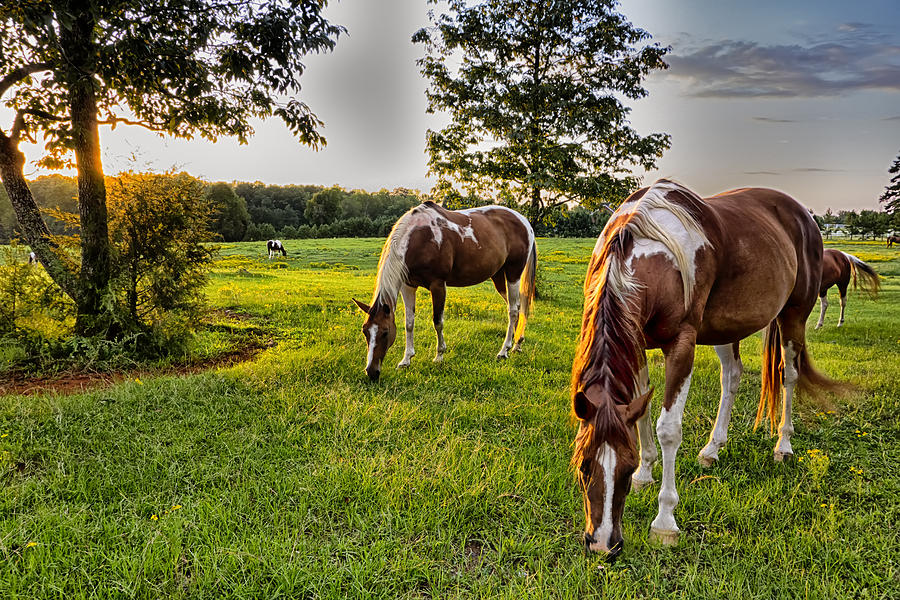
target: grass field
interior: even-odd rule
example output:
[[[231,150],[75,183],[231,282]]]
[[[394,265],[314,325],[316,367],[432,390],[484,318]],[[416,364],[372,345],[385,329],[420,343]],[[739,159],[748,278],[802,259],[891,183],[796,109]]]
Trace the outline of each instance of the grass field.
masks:
[[[695,458],[708,436],[718,401],[718,363],[712,348],[699,348],[677,467],[681,542],[673,549],[647,543],[659,484],[629,496],[624,521],[625,553],[610,567],[581,553],[582,503],[568,466],[574,429],[569,416],[568,380],[581,311],[581,285],[593,240],[538,240],[542,299],[537,302],[523,351],[504,363],[493,360],[504,334],[505,306],[489,284],[449,292],[445,331],[449,348],[443,364],[433,364],[434,334],[427,321],[429,297],[420,292],[417,355],[408,371],[391,368],[402,357],[402,339],[390,350],[380,383],[365,380],[362,320],[350,297],[369,300],[381,239],[288,241],[289,258],[266,262],[262,243],[223,245],[208,292],[213,305],[275,332],[278,343],[251,363],[198,375],[137,380],[78,396],[0,397],[0,598],[219,598],[584,598],[899,598],[900,579],[900,251],[869,242],[840,245],[869,263],[886,278],[878,303],[851,292],[846,324],[838,330],[836,292],[823,330],[809,330],[812,357],[823,372],[859,385],[857,392],[826,405],[795,403],[794,462],[773,464],[774,437],[751,428],[759,393],[759,337],[749,338],[742,346],[745,369],[726,447],[713,469],[702,471]],[[661,391],[662,355],[651,352],[651,378]]]

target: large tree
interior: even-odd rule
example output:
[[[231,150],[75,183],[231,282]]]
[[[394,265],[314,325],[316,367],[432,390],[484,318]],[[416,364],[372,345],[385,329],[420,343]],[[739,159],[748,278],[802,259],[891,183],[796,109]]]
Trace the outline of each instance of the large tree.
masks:
[[[332,49],[342,28],[329,24],[321,14],[327,0],[19,0],[0,4],[0,99],[16,113],[12,125],[0,132],[0,172],[22,232],[49,274],[77,304],[79,330],[85,334],[103,331],[107,323],[101,312],[110,277],[110,248],[105,186],[100,154],[99,125],[138,125],[166,135],[187,138],[198,135],[213,141],[220,135],[236,136],[243,143],[253,133],[250,118],[280,117],[301,142],[315,147],[325,142],[317,130],[321,123],[304,103],[294,97],[300,88],[303,55]],[[45,141],[46,153],[40,163],[50,168],[74,164],[78,171],[78,193],[81,233],[80,260],[74,260],[56,246],[23,176],[25,158],[18,146],[23,139],[35,140],[40,133]]]
[[[889,173],[894,175],[891,179],[889,184],[878,201],[885,205],[884,210],[892,215],[900,215],[900,156],[899,154],[889,169]]]
[[[632,168],[639,166],[649,170],[670,143],[666,134],[639,135],[630,125],[624,99],[635,100],[648,94],[641,82],[651,70],[667,68],[663,58],[669,49],[643,43],[650,37],[617,12],[616,0],[573,0],[565,2],[541,0],[449,0],[448,12],[432,18],[432,26],[416,32],[412,41],[424,44],[425,56],[418,62],[428,82],[428,112],[446,112],[453,122],[439,131],[428,131],[427,144],[430,172],[439,176],[438,191],[454,189],[452,183],[459,183],[467,193],[497,197],[523,204],[531,220],[538,221],[553,207],[565,203],[581,203],[590,206],[621,199],[638,184]]]

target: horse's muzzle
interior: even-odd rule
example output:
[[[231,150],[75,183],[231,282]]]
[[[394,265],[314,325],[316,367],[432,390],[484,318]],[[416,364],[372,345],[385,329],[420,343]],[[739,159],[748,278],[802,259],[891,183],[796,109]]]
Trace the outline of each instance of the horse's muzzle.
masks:
[[[612,564],[624,549],[624,540],[621,539],[614,543],[610,549],[606,551],[605,561]],[[593,551],[591,546],[597,544],[597,540],[595,540],[592,534],[585,532],[583,537],[585,553],[589,555]]]
[[[380,376],[380,369],[366,368],[366,372],[370,380],[374,382],[377,382]]]

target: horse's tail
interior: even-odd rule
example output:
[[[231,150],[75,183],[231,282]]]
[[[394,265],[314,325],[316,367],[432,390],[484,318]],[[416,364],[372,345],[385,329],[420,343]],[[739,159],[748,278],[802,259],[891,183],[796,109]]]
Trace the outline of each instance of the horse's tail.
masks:
[[[770,427],[774,428],[781,396],[783,366],[782,362],[781,333],[777,322],[773,320],[766,329],[764,337],[761,370],[761,389],[760,400],[754,424],[754,430],[758,427],[768,412]]]
[[[777,322],[773,320],[766,329],[765,338],[763,343],[761,396],[754,424],[755,430],[767,415],[771,430],[775,428],[781,401],[783,382],[783,368],[782,337],[780,328]],[[851,385],[833,380],[814,368],[805,343],[800,349],[796,358],[798,371],[797,392],[814,398],[819,397],[823,391],[841,393],[852,389]]]
[[[537,261],[536,240],[533,238],[527,261],[520,280],[520,309],[519,316],[516,328],[515,337],[517,343],[521,342],[524,337],[524,332],[528,317],[530,313],[535,294],[536,286],[536,275]]]
[[[854,289],[856,289],[858,280],[858,287],[864,291],[869,296],[874,299],[876,298],[880,289],[880,279],[877,273],[867,264],[853,255],[848,253],[842,253],[849,259],[850,263]]]

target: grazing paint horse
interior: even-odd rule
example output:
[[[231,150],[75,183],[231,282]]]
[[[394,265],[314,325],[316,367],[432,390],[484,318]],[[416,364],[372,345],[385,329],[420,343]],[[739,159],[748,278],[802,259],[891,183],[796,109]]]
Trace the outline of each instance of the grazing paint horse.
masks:
[[[367,316],[362,330],[368,348],[366,372],[373,381],[379,378],[383,358],[396,337],[395,312],[398,293],[402,295],[405,311],[406,349],[398,368],[407,367],[415,353],[413,342],[416,288],[423,287],[432,292],[433,322],[437,337],[436,363],[441,361],[446,347],[443,335],[443,318],[447,286],[471,286],[490,279],[508,305],[508,329],[497,359],[507,358],[508,350],[519,350],[535,291],[536,247],[533,231],[526,217],[506,207],[491,205],[452,212],[428,200],[404,214],[395,224],[382,250],[371,305],[353,300]]]
[[[279,240],[267,240],[268,259],[270,260],[280,251],[284,257],[288,255],[281,241]]]
[[[703,467],[713,464],[725,442],[732,405],[743,368],[739,353],[739,341],[767,326],[763,353],[762,394],[757,416],[757,425],[767,411],[772,426],[781,399],[781,418],[774,453],[776,462],[791,455],[791,409],[794,389],[837,385],[812,368],[805,341],[805,323],[816,301],[822,265],[822,241],[817,225],[804,207],[779,191],[755,188],[738,189],[703,199],[678,184],[661,180],[632,194],[612,216],[598,240],[587,271],[582,328],[572,372],[573,409],[580,422],[572,460],[582,487],[586,518],[585,545],[589,550],[606,552],[610,560],[623,549],[621,525],[625,499],[633,483],[636,488],[653,482],[651,469],[658,456],[649,421],[651,395],[645,349],[661,348],[665,357],[665,394],[656,429],[663,453],[663,474],[658,513],[651,526],[651,538],[666,544],[677,544],[679,530],[673,514],[678,501],[675,483],[675,458],[682,439],[682,418],[690,384],[696,344],[714,345],[721,364],[722,392],[715,426],[698,459]]]
[[[826,312],[829,305],[827,298],[827,290],[837,284],[840,295],[840,303],[841,309],[838,327],[843,326],[847,291],[851,278],[855,290],[857,287],[857,271],[859,275],[859,285],[872,299],[876,298],[880,285],[879,276],[871,267],[853,255],[832,249],[824,250],[822,277],[819,292],[821,307],[820,316],[814,329],[820,329],[823,325]]]
[[[887,247],[892,247],[894,243],[899,244],[900,244],[900,236],[896,235],[892,235],[887,237]]]

